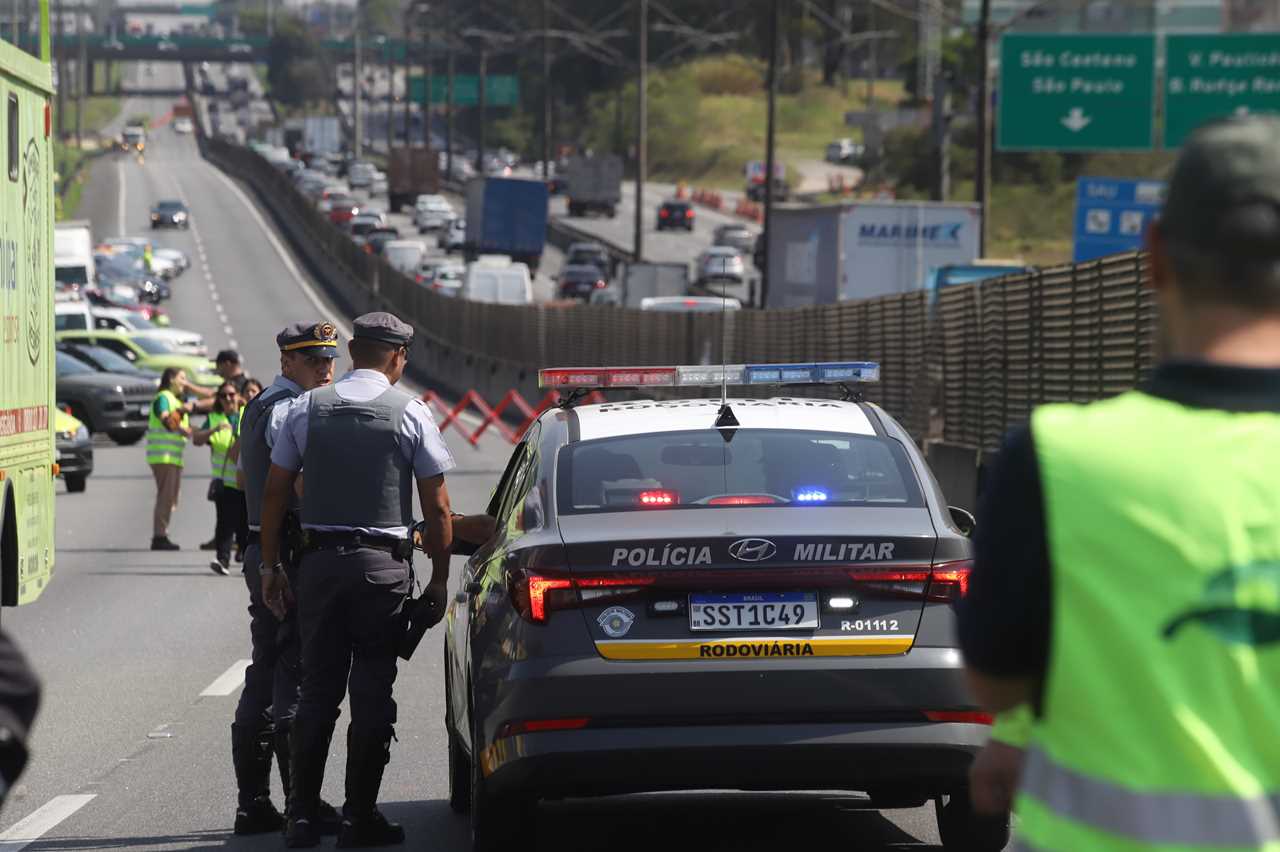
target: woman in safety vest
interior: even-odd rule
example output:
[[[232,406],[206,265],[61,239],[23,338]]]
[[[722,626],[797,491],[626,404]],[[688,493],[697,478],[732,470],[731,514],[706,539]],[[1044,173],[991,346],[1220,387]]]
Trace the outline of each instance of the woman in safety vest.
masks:
[[[185,370],[171,367],[163,371],[160,388],[151,406],[147,434],[146,457],[157,485],[157,495],[153,513],[153,527],[152,550],[175,551],[181,548],[167,537],[168,527],[179,498],[185,443],[191,432],[189,424],[190,404],[182,401],[187,389]]]
[[[209,492],[216,509],[215,543],[216,557],[210,564],[211,570],[222,575],[228,575],[233,543],[242,550],[247,536],[244,493],[238,486],[235,462],[228,457],[228,452],[238,437],[242,408],[235,384],[227,380],[217,389],[214,406],[203,428],[192,433],[193,443],[199,446],[209,445],[211,454],[212,479]]]

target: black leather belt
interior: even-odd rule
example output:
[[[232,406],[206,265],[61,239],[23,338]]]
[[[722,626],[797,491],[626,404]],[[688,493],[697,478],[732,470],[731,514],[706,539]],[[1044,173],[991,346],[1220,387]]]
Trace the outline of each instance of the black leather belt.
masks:
[[[412,553],[412,542],[407,539],[400,539],[384,536],[368,535],[357,533],[304,530],[303,553],[325,550],[344,550],[370,549],[385,552],[402,561],[407,561]]]

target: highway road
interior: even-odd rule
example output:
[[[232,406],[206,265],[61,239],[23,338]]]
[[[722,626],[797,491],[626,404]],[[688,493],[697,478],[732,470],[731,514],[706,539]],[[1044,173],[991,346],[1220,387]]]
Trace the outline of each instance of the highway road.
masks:
[[[208,555],[193,548],[212,531],[213,511],[203,497],[210,474],[207,452],[189,447],[181,501],[171,534],[184,548],[173,554],[148,551],[153,485],[141,448],[97,443],[97,467],[84,494],[57,496],[57,577],[38,603],[4,613],[5,626],[26,649],[45,682],[45,702],[33,735],[31,765],[0,816],[0,846],[7,850],[146,850],[279,849],[279,837],[237,838],[230,834],[235,800],[228,730],[248,653],[246,592],[240,576],[220,577],[208,570]],[[203,332],[212,350],[228,344],[241,349],[251,373],[269,381],[278,362],[272,336],[287,322],[324,316],[350,323],[326,304],[244,191],[199,158],[192,138],[163,130],[154,133],[144,163],[125,157],[98,160],[82,208],[99,235],[146,233],[149,204],[161,197],[183,196],[192,208],[193,228],[157,234],[157,243],[182,248],[196,261],[176,283],[171,308],[176,325]],[[933,849],[938,841],[931,807],[878,815],[858,796],[707,793],[545,804],[539,812],[535,850],[732,849],[747,852],[824,847],[835,841],[848,850]],[[466,821],[447,809],[440,647],[438,630],[400,671],[398,738],[380,798],[387,815],[406,824],[410,844],[458,852],[468,849]],[[454,506],[463,511],[481,510],[511,448],[488,438],[475,450],[451,434],[448,439],[459,466],[448,478]],[[329,801],[341,802],[344,738],[335,736],[324,792]],[[168,109],[167,101],[139,103],[158,116]]]

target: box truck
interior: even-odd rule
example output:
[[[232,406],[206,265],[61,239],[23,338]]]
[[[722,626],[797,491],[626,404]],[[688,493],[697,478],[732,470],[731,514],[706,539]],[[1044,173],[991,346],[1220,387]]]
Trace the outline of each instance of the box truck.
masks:
[[[766,236],[769,245],[767,307],[786,307],[829,303],[912,291],[925,287],[931,270],[948,265],[972,263],[978,256],[982,212],[977,204],[891,201],[870,201],[839,205],[811,207],[780,206],[774,210],[772,228]]]
[[[568,216],[576,217],[598,212],[610,218],[616,217],[616,209],[621,200],[623,166],[620,158],[615,155],[597,156],[575,156],[570,159],[563,177],[568,211]]]
[[[545,244],[548,215],[548,191],[545,183],[538,180],[486,177],[472,180],[467,186],[466,233],[464,252],[469,261],[482,254],[508,255],[515,262],[525,263],[532,272],[536,272]]]
[[[54,234],[54,248],[55,282],[62,288],[78,291],[81,287],[91,287],[96,285],[96,272],[93,249],[94,245],[90,222],[86,220],[57,222]]]
[[[440,193],[439,159],[437,152],[428,147],[416,146],[390,148],[388,163],[388,198],[390,210],[394,212],[406,206],[414,205],[419,195],[430,195]]]

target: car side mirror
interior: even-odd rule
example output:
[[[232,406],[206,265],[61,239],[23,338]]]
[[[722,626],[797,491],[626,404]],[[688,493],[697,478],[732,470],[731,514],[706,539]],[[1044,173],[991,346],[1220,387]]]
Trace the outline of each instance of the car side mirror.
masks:
[[[949,506],[948,508],[952,521],[962,534],[970,538],[976,528],[976,519],[973,514],[962,508],[954,506]]]

